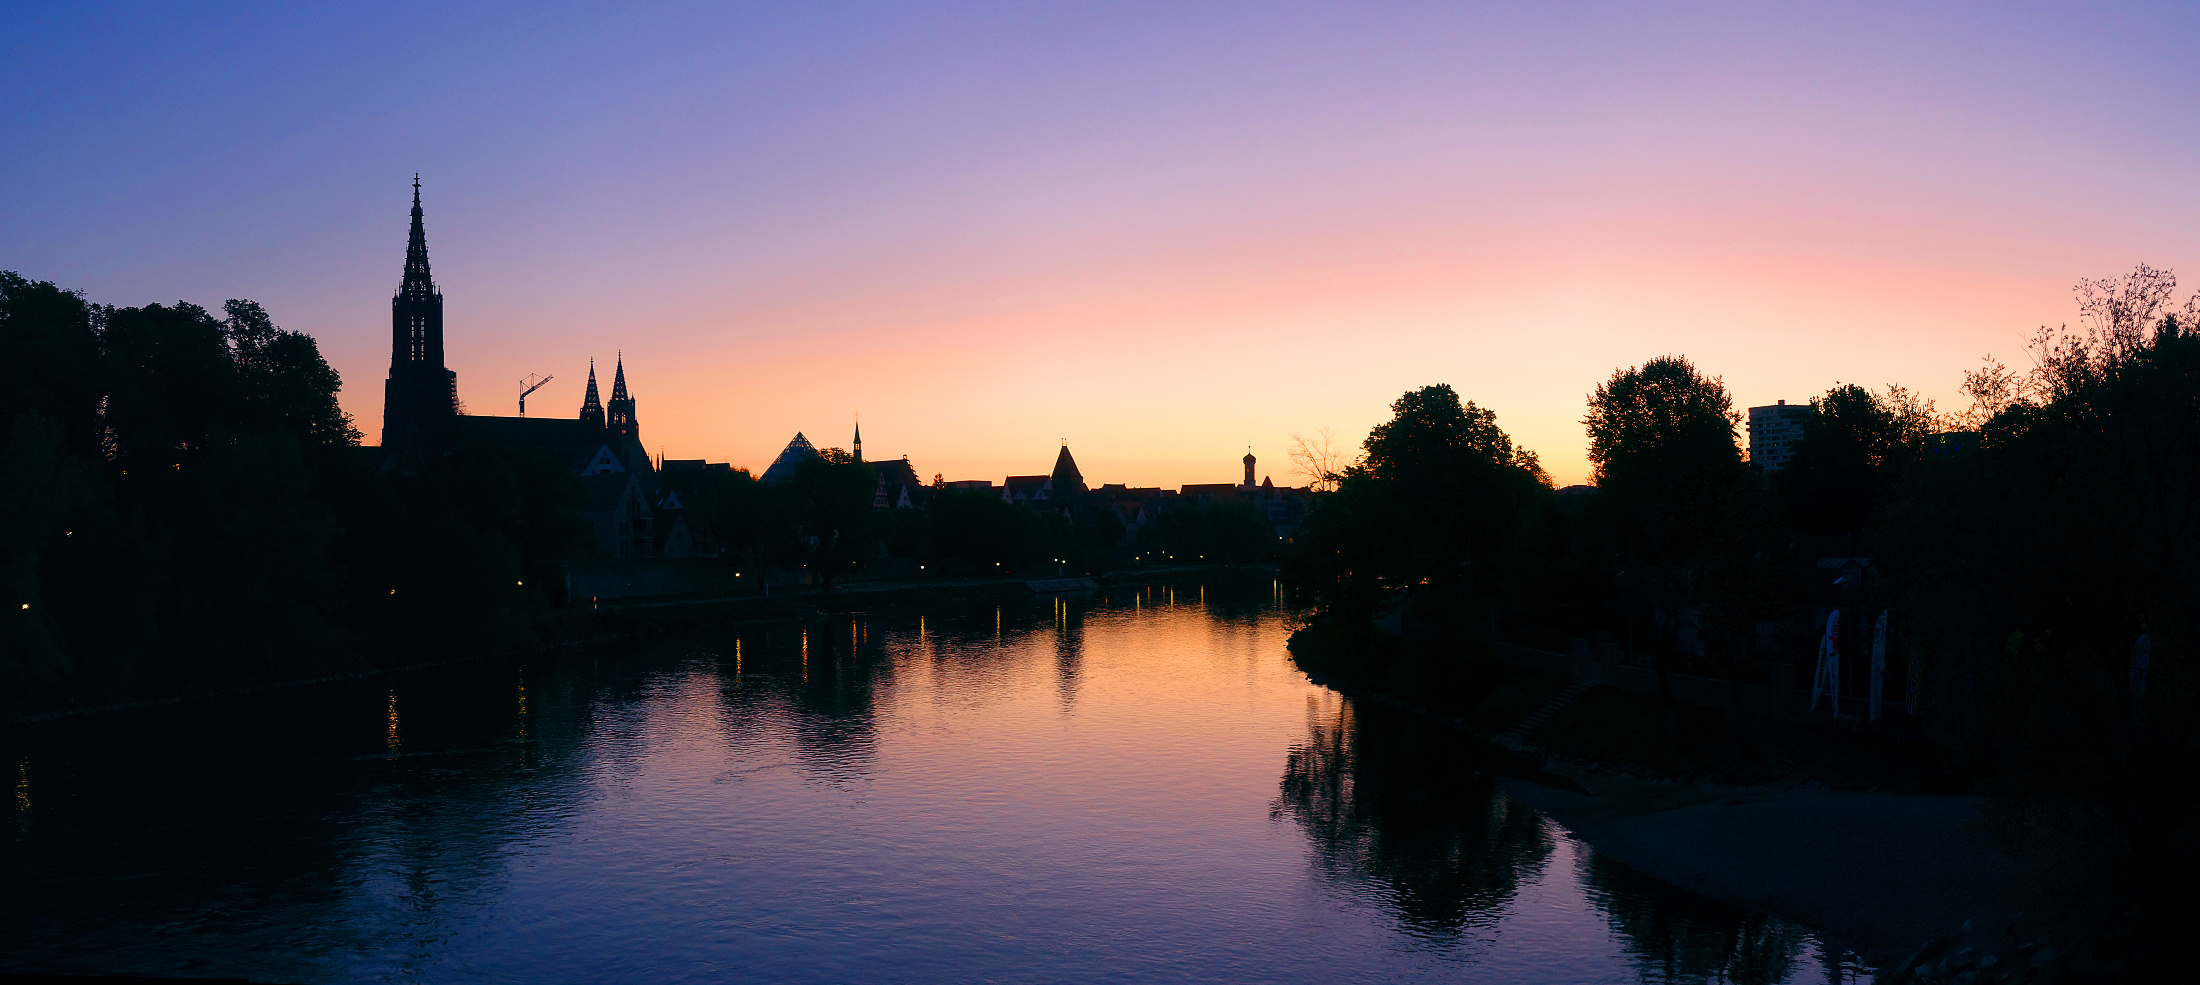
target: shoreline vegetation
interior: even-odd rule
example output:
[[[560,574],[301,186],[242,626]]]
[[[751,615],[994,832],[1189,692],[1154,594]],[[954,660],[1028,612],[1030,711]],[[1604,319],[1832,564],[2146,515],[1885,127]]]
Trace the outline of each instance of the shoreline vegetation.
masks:
[[[2181,902],[2200,873],[2200,683],[2194,676],[2200,596],[2200,294],[2175,307],[2175,277],[2143,266],[2127,277],[2079,282],[2081,329],[2042,329],[2031,338],[2029,373],[1991,359],[1963,377],[1970,408],[1943,414],[1908,389],[1838,383],[1806,404],[1751,408],[1756,460],[1744,453],[1726,384],[1677,354],[1618,369],[1586,399],[1593,485],[1553,489],[1533,452],[1515,446],[1492,414],[1442,384],[1403,394],[1351,464],[1323,471],[1324,492],[1280,557],[1282,587],[1301,624],[1291,648],[1310,676],[1346,690],[1391,696],[1542,761],[1588,794],[1522,793],[1656,876],[1792,913],[1870,950],[1889,982],[2118,981],[2180,975]]]
[[[469,423],[453,392],[448,424],[393,448],[370,447],[336,400],[341,382],[310,336],[281,329],[257,303],[233,299],[214,312],[186,302],[121,308],[0,270],[0,359],[21,381],[0,395],[0,615],[0,720],[55,708],[153,700],[281,681],[378,672],[392,654],[418,659],[524,649],[605,635],[604,625],[702,619],[698,598],[624,599],[616,611],[596,604],[614,594],[816,585],[828,593],[868,576],[979,574],[1046,579],[1137,569],[1149,558],[1265,561],[1275,537],[1256,508],[1233,497],[1175,504],[1133,538],[1113,508],[1043,509],[981,490],[921,487],[922,508],[881,508],[882,472],[841,448],[814,449],[774,483],[735,469],[689,469],[660,489],[585,482],[573,460]]]
[[[583,517],[590,492],[567,465],[459,428],[404,455],[367,447],[335,399],[340,382],[309,336],[281,330],[255,302],[120,308],[0,271],[0,359],[21,377],[0,401],[0,716],[378,670],[373,654],[491,654],[705,620],[811,614],[893,598],[846,582],[890,567],[1047,579],[1106,577],[1150,556],[1275,565],[1302,667],[1344,688],[1397,696],[1544,758],[1506,767],[1570,774],[1595,802],[1552,802],[1656,871],[1704,854],[1681,881],[1728,879],[1731,892],[1779,895],[1736,872],[1819,873],[1804,849],[1703,840],[1743,816],[1890,870],[1994,879],[1995,862],[1903,866],[1916,850],[1958,860],[1949,798],[1976,798],[1978,836],[2017,861],[2025,925],[2053,928],[2030,952],[2003,950],[2001,916],[1969,916],[1965,939],[1892,960],[1889,975],[1929,982],[2176,977],[2183,899],[2200,874],[2200,295],[2175,306],[2175,276],[2143,266],[2123,278],[2079,282],[2080,330],[2040,329],[2024,373],[1991,358],[1962,378],[1969,408],[1945,414],[1907,388],[1837,382],[1808,402],[1750,409],[1786,435],[1746,455],[1728,387],[1678,353],[1618,368],[1585,401],[1592,484],[1556,488],[1533,451],[1515,445],[1491,412],[1440,383],[1401,394],[1352,459],[1303,439],[1293,458],[1309,481],[1304,515],[1268,516],[1237,486],[1173,501],[1133,527],[1114,507],[1072,489],[1040,509],[984,492],[930,486],[923,508],[878,509],[879,473],[851,453],[824,448],[777,484],[724,468],[695,490],[718,540],[709,562],[738,564],[754,580],[817,582],[825,591],[793,598],[627,600],[611,609],[571,591],[574,564],[608,554]],[[1954,913],[1931,909],[1934,887],[1888,880],[1824,908],[1828,925],[1891,945]],[[1908,835],[1843,848],[1846,828],[1811,827],[1843,813]],[[1504,646],[1566,647],[1558,675],[1508,662]]]
[[[1389,695],[1536,757],[1589,790],[1586,801],[1526,792],[1658,876],[1783,908],[1871,947],[1888,981],[2123,981],[2182,973],[2180,902],[2200,873],[2200,683],[2193,675],[2200,583],[2200,294],[2176,307],[2176,276],[2146,267],[2076,286],[2082,325],[2034,334],[2027,373],[1988,359],[1961,384],[1972,407],[1944,414],[1908,389],[1838,383],[1807,404],[1750,409],[1761,463],[1745,454],[1727,386],[1680,355],[1619,368],[1585,400],[1593,485],[1556,489],[1488,411],[1441,385],[1407,391],[1350,464],[1321,475],[1328,487],[1280,558],[1280,579],[1302,625],[1290,647],[1310,674],[1352,690]]]
[[[1421,715],[1487,743],[1487,767],[1510,797],[1545,813],[1610,859],[1671,885],[1816,929],[1881,972],[1881,981],[1922,980],[1910,973],[1919,965],[1944,967],[1966,948],[2015,982],[2061,973],[2070,955],[2038,916],[2041,902],[2024,889],[2034,874],[1982,832],[1984,802],[1955,776],[1883,775],[1853,764],[1884,757],[1864,736],[1811,733],[1807,726],[1764,730],[1765,759],[1740,767],[1714,746],[1693,742],[1677,756],[1661,742],[1662,714],[1654,697],[1594,686],[1532,728],[1516,733],[1514,727],[1568,688],[1566,677],[1521,667],[1509,667],[1479,702],[1429,700],[1428,692],[1356,674],[1359,667],[1320,633],[1302,630],[1292,638],[1292,660],[1318,685]],[[1683,726],[1690,738],[1734,726],[1708,712]],[[2111,966],[2089,954],[2082,968],[2105,972]]]

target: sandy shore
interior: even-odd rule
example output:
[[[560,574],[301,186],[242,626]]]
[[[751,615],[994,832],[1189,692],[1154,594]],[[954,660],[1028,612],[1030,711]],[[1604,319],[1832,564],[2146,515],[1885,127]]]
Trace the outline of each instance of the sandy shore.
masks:
[[[1932,939],[1957,933],[1969,920],[1975,929],[1961,936],[1987,952],[2008,949],[2038,930],[2022,917],[2022,867],[1970,832],[1980,804],[1975,798],[1789,788],[1772,789],[1669,783],[1618,775],[1571,773],[1587,795],[1508,780],[1507,793],[1546,812],[1606,855],[1660,880],[1813,927],[1877,965],[1897,962]]]

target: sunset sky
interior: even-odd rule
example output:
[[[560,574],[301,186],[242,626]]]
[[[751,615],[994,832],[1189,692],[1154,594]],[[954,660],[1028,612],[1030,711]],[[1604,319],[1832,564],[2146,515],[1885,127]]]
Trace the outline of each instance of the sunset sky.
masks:
[[[1285,457],[1291,434],[1327,427],[1355,445],[1405,389],[1443,381],[1486,408],[1563,483],[1585,479],[1584,395],[1618,367],[1675,351],[1725,379],[1740,406],[1807,399],[1837,382],[1910,385],[1955,411],[1961,374],[1987,352],[2024,366],[2023,339],[2038,325],[2075,320],[2072,283],[2151,263],[2200,286],[2200,114],[2192,78],[2200,19],[2191,5],[2076,10],[2002,5],[1647,10],[1643,5],[925,4],[902,5],[278,6],[35,4],[11,10],[0,45],[0,265],[113,304],[259,299],[284,327],[313,334],[345,380],[344,404],[375,441],[414,171],[422,173],[433,272],[446,294],[448,360],[471,412],[512,415],[521,376],[555,374],[528,409],[557,417],[576,412],[590,356],[604,369],[622,349],[650,449],[761,469],[794,432],[840,446],[860,412],[871,458],[909,456],[923,477],[990,478],[1045,471],[1065,437],[1090,480],[1170,485],[1235,480],[1247,442],[1279,484],[1299,484]]]

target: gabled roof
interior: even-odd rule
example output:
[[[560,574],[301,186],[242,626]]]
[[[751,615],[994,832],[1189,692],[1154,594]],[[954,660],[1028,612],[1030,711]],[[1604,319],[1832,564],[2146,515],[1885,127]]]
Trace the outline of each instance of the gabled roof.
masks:
[[[907,458],[871,463],[881,483],[885,485],[921,485],[911,464]]]
[[[792,480],[797,467],[805,460],[819,458],[818,453],[802,433],[798,432],[781,453],[765,471],[760,481],[767,483],[777,484]]]
[[[627,471],[622,462],[620,457],[609,444],[600,444],[597,450],[589,455],[586,461],[582,463],[579,472],[584,475],[592,475]]]
[[[1009,476],[1003,481],[1003,498],[1012,501],[1037,499],[1042,500],[1047,498],[1046,491],[1052,487],[1053,481],[1051,476],[1038,475],[1034,476]]]

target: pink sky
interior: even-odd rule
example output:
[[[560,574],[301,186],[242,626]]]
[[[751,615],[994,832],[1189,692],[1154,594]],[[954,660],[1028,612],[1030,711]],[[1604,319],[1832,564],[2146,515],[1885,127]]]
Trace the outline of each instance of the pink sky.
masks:
[[[859,412],[872,458],[909,455],[921,474],[990,479],[1045,470],[1065,437],[1090,480],[1169,485],[1235,479],[1247,443],[1281,484],[1290,434],[1328,427],[1354,445],[1404,389],[1443,381],[1485,407],[1563,483],[1584,479],[1583,396],[1617,367],[1675,351],[1727,381],[1739,406],[1806,399],[1838,382],[1905,384],[1957,410],[1956,384],[1985,352],[2023,365],[2022,341],[2036,325],[2073,319],[2071,283],[2149,263],[2200,277],[2200,127],[2177,74],[2196,27],[2185,11],[1869,10],[1771,16],[1748,6],[1669,17],[1591,5],[1519,14],[1509,7],[951,8],[924,4],[779,14],[662,9],[622,17],[532,8],[433,18],[433,31],[393,28],[404,16],[210,11],[34,21],[10,46],[8,132],[34,137],[0,163],[0,265],[116,303],[251,297],[320,342],[347,382],[344,405],[375,434],[413,170],[424,171],[430,252],[446,296],[449,361],[474,412],[511,414],[522,375],[556,375],[528,404],[538,414],[575,412],[588,360],[624,353],[650,447],[761,469],[794,432],[841,445]],[[130,54],[158,41],[172,56],[147,62]]]

